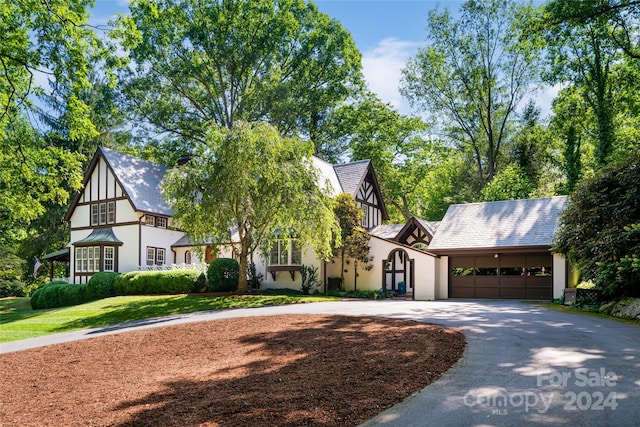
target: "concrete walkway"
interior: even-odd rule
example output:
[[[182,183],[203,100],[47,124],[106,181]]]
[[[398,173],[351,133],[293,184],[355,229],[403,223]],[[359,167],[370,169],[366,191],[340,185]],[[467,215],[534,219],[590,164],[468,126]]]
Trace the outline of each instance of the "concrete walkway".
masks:
[[[139,329],[238,317],[289,314],[318,313],[378,316],[424,321],[463,329],[469,345],[462,360],[438,381],[368,422],[364,426],[559,426],[640,426],[640,326],[582,315],[557,312],[535,303],[515,301],[447,301],[425,302],[385,300],[381,301],[349,301],[255,308],[189,314],[134,322],[102,328],[72,332],[1,344],[0,353],[5,353]]]

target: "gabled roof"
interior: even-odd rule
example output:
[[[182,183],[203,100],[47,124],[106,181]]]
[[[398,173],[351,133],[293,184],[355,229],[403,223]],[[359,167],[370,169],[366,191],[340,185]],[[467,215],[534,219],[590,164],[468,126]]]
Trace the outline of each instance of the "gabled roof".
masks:
[[[382,224],[372,228],[374,229],[369,230],[369,234],[378,237],[388,240],[395,240],[400,231],[405,227],[405,224]]]
[[[348,193],[355,197],[357,194],[365,178],[371,164],[370,160],[363,160],[359,161],[343,164],[333,166],[343,192]]]
[[[151,162],[117,151],[105,147],[99,146],[85,172],[82,184],[83,188],[77,192],[64,217],[64,221],[69,221],[77,203],[85,190],[88,183],[99,160],[103,158],[113,173],[117,181],[132,204],[135,210],[145,212],[171,216],[174,212],[169,209],[161,191],[161,182],[169,168],[159,164]]]
[[[155,213],[170,216],[174,213],[168,208],[167,204],[163,197],[161,189],[161,183],[165,175],[169,168],[165,166],[145,160],[103,147],[99,147],[99,150],[102,154],[137,211]]]
[[[435,234],[429,246],[429,250],[438,253],[445,253],[451,250],[530,247],[550,247],[558,224],[559,214],[566,208],[567,196],[555,197],[452,205],[449,207]]]

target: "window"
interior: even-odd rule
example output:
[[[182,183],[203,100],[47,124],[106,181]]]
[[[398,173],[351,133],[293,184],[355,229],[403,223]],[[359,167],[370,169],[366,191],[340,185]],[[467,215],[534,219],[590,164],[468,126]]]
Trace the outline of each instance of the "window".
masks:
[[[154,265],[155,261],[155,255],[156,253],[155,248],[153,248],[147,247],[147,260],[146,264],[149,265]]]
[[[165,262],[165,249],[161,248],[147,247],[146,265],[150,266],[153,265],[163,265]]]
[[[107,204],[105,203],[100,203],[99,206],[99,224],[102,225],[106,224],[107,220]]]
[[[300,265],[302,261],[302,254],[301,247],[297,239],[278,239],[273,245],[270,254],[269,261],[270,265]]]
[[[455,267],[453,267],[451,272],[453,276],[469,276],[473,275],[474,270],[473,268]]]
[[[500,270],[500,275],[503,276],[524,276],[525,274],[525,268],[523,267],[501,267]]]
[[[107,202],[107,224],[111,224],[115,223],[115,203],[116,202],[112,201],[111,202]]]
[[[157,219],[156,226],[162,228],[166,228],[167,226],[167,219],[162,217],[158,217]]]
[[[104,248],[104,271],[114,271],[114,247],[110,246],[108,246]]]
[[[95,272],[100,271],[100,259],[101,249],[98,245],[94,247],[80,247],[76,248],[76,272]]]
[[[192,256],[190,251],[186,251],[185,256],[185,263],[187,264],[191,264],[192,262]]]
[[[99,219],[99,208],[98,204],[95,204],[91,205],[91,219],[90,223],[92,227],[98,225]]]
[[[151,226],[155,226],[155,217],[151,215],[146,215],[145,218],[145,224]]]
[[[528,267],[527,275],[530,277],[548,277],[552,276],[552,267],[550,266],[543,266],[539,267]]]

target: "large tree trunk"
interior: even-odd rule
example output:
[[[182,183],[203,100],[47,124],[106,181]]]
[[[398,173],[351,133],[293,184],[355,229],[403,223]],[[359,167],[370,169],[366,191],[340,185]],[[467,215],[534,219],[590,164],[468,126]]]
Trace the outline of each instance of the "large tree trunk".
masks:
[[[248,250],[244,241],[241,244],[241,250],[239,258],[239,270],[238,293],[248,293],[248,282],[247,278],[248,264]]]

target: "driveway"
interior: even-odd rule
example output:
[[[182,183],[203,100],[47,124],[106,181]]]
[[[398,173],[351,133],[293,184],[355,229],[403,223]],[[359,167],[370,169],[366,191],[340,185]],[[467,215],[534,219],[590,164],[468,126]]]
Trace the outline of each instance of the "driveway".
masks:
[[[110,334],[136,329],[227,318],[294,313],[317,313],[367,315],[419,320],[463,329],[469,345],[463,359],[438,381],[368,422],[365,426],[559,426],[636,426],[640,417],[640,327],[606,319],[553,311],[533,302],[509,301],[449,301],[421,302],[388,300],[384,301],[352,301],[255,308],[191,314],[133,322],[116,326],[67,333],[3,344],[0,348],[1,353]]]

